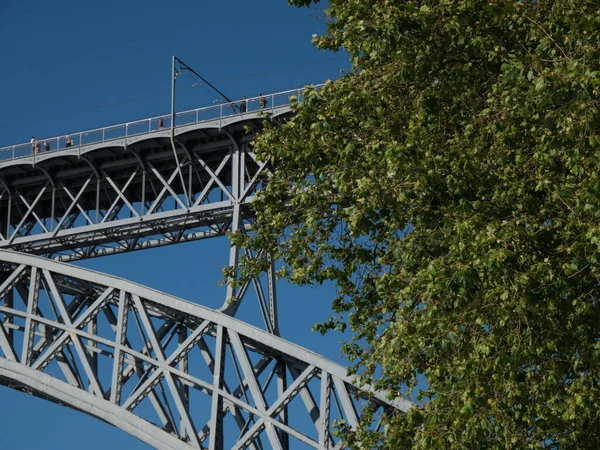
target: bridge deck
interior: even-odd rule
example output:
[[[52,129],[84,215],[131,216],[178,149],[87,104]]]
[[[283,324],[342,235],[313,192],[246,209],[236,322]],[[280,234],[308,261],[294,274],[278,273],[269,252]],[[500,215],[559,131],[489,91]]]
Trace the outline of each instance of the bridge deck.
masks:
[[[38,201],[35,210],[40,219],[49,219],[62,216],[71,202],[71,196],[65,190],[59,189],[54,193],[52,186],[65,186],[71,194],[78,192],[93,173],[98,172],[100,179],[104,173],[118,186],[124,186],[135,171],[146,172],[145,177],[137,176],[128,183],[126,197],[133,204],[143,201],[152,202],[157,198],[162,187],[160,177],[167,181],[177,166],[169,138],[169,129],[127,139],[121,139],[51,152],[46,154],[26,157],[0,162],[0,176],[2,188],[13,193],[10,218],[12,222],[19,222],[26,213],[31,202],[49,184]],[[233,145],[228,133],[239,143],[251,142],[253,135],[246,135],[244,127],[260,128],[260,120],[256,113],[232,118],[221,128],[206,122],[178,127],[175,134],[178,144],[177,152],[180,162],[186,158],[186,152],[201,154],[208,168],[186,162],[192,171],[192,178],[183,180],[191,192],[198,193],[212,179],[208,170],[215,171]],[[79,205],[87,211],[106,210],[111,206],[115,196],[103,192],[97,200],[95,191],[85,190],[79,198]],[[231,186],[231,164],[227,162],[217,176],[224,186]],[[180,177],[174,177],[168,185],[178,196],[185,192]],[[8,192],[0,198],[0,221],[8,216]],[[254,176],[259,165],[250,163],[247,168],[249,176]],[[278,113],[288,112],[290,108],[279,108]]]
[[[228,233],[232,218],[234,204],[246,204],[260,183],[259,176],[265,166],[254,159],[250,144],[263,122],[265,111],[275,120],[281,120],[291,112],[291,104],[300,94],[299,90],[267,95],[268,107],[261,111],[257,99],[248,99],[246,112],[240,112],[239,104],[227,104],[178,113],[175,118],[175,153],[171,144],[168,116],[163,118],[164,128],[158,128],[158,117],[72,135],[74,146],[65,147],[66,136],[51,138],[51,152],[32,153],[28,143],[0,149],[0,247],[71,260],[221,235]],[[248,215],[245,208],[241,213],[241,220]]]
[[[4,161],[26,158],[31,162],[45,157],[44,153],[53,153],[61,151],[67,151],[72,152],[75,148],[88,147],[97,144],[102,145],[113,142],[117,146],[122,147],[150,135],[161,134],[171,126],[171,115],[164,115],[76,133],[48,138],[37,139],[40,145],[40,152],[44,149],[44,141],[48,142],[49,152],[38,153],[32,147],[30,142],[0,148],[0,168],[4,165]],[[180,112],[175,114],[175,128],[182,128],[192,125],[205,124],[209,128],[221,128],[232,120],[236,121],[245,118],[253,118],[260,112],[268,112],[275,113],[282,108],[288,109],[292,102],[301,101],[302,97],[302,88],[265,95],[266,107],[261,110],[259,97],[247,99],[244,106],[241,101],[227,103]],[[68,146],[69,136],[72,144]]]

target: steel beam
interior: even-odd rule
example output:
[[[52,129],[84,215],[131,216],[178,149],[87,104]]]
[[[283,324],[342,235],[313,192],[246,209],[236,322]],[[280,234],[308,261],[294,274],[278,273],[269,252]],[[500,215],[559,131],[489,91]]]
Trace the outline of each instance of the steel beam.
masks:
[[[352,396],[358,395],[369,401],[385,415],[389,411],[406,411],[411,405],[407,400],[388,401],[386,392],[372,392],[368,386],[355,386],[342,367],[280,338],[247,325],[229,316],[121,279],[46,259],[14,252],[0,251],[0,273],[5,281],[0,286],[0,313],[6,318],[0,326],[0,383],[85,412],[119,427],[157,448],[201,449],[207,437],[210,449],[221,450],[226,439],[237,436],[233,448],[262,448],[261,439],[267,438],[270,448],[287,450],[290,436],[317,450],[340,446],[329,419],[329,397],[339,398],[340,417],[353,427],[360,423],[360,415]],[[312,399],[305,412],[287,406],[296,398],[303,400],[306,395]],[[14,333],[12,344],[8,339],[8,323],[24,323],[23,333]],[[111,327],[92,326],[102,314],[112,318]],[[63,373],[48,370],[52,362],[64,364]],[[47,336],[36,352],[33,339],[36,335]],[[136,407],[145,398],[149,398],[155,409]],[[50,302],[56,310],[37,304],[43,289],[43,302]],[[108,358],[109,364],[94,364],[91,355],[99,359]],[[152,410],[159,414],[158,426],[149,414]],[[226,349],[233,350],[232,359],[226,362]],[[277,379],[277,389],[269,389],[271,379]],[[204,371],[196,372],[199,363],[206,364]],[[190,358],[196,359],[194,364],[180,364]],[[122,388],[137,382],[134,390]],[[186,389],[195,392],[195,397],[188,397]],[[314,409],[316,420],[309,420]],[[196,398],[195,403],[188,403],[188,398]],[[5,302],[12,295],[15,301]],[[233,421],[226,420],[230,413]]]

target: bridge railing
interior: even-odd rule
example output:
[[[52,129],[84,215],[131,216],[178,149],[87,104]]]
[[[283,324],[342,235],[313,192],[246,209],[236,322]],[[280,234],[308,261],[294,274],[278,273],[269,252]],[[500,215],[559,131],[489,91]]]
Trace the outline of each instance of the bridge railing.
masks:
[[[163,131],[171,127],[171,114],[116,125],[49,138],[39,139],[32,144],[31,142],[0,148],[0,161],[10,160],[34,156],[40,153],[56,152],[83,146],[113,141]],[[214,121],[261,111],[271,112],[279,108],[288,106],[293,102],[298,102],[302,101],[303,88],[300,88],[264,95],[265,104],[261,106],[261,97],[246,98],[244,109],[242,100],[226,103],[175,113],[175,128],[206,122]],[[316,85],[317,89],[323,85]]]

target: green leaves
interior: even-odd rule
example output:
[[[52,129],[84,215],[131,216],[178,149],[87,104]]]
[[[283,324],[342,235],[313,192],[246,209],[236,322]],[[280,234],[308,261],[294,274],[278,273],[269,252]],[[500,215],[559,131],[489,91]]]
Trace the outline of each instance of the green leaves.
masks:
[[[314,328],[321,332],[347,328],[352,338],[343,348],[352,364],[351,371],[377,387],[417,398],[420,405],[404,415],[384,416],[385,439],[368,429],[342,429],[351,448],[424,449],[473,448],[599,448],[600,312],[598,305],[600,229],[600,152],[600,13],[593,1],[442,1],[330,0],[328,32],[314,41],[319,48],[349,51],[355,70],[318,91],[308,88],[294,118],[277,128],[268,126],[253,146],[258,156],[277,167],[255,204],[257,228],[253,237],[236,237],[248,248],[268,250],[285,263],[279,274],[298,284],[318,284],[330,279],[337,285],[331,320]],[[265,268],[263,264],[247,262],[242,277]],[[290,1],[300,7],[311,1]]]

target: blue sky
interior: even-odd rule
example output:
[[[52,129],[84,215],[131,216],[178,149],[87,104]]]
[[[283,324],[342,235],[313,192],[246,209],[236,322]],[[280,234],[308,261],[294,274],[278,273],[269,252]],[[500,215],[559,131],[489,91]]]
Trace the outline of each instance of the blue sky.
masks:
[[[233,99],[289,89],[338,77],[350,63],[341,55],[317,51],[310,43],[312,34],[322,32],[324,24],[319,11],[287,7],[285,0],[229,1],[183,0],[174,1],[138,0],[91,2],[64,0],[56,2],[0,0],[0,39],[2,43],[0,71],[0,147],[28,141],[32,134],[40,139],[168,113],[170,106],[171,55],[176,55]],[[126,448],[130,450],[149,448],[119,430],[84,415],[5,388],[0,388],[1,419],[0,428],[0,449],[27,450]],[[83,266],[117,275],[214,308],[222,304],[225,289],[217,287],[221,269],[227,258],[227,242],[221,239],[108,257],[82,262]],[[310,331],[312,324],[326,318],[333,295],[332,287],[303,289],[282,285],[279,289],[281,319],[284,337],[340,363],[340,334],[323,337]],[[212,104],[218,96],[195,86],[191,78],[181,76],[178,80],[177,110]],[[255,317],[249,304],[241,309],[250,321]],[[317,64],[306,64],[327,59]]]

